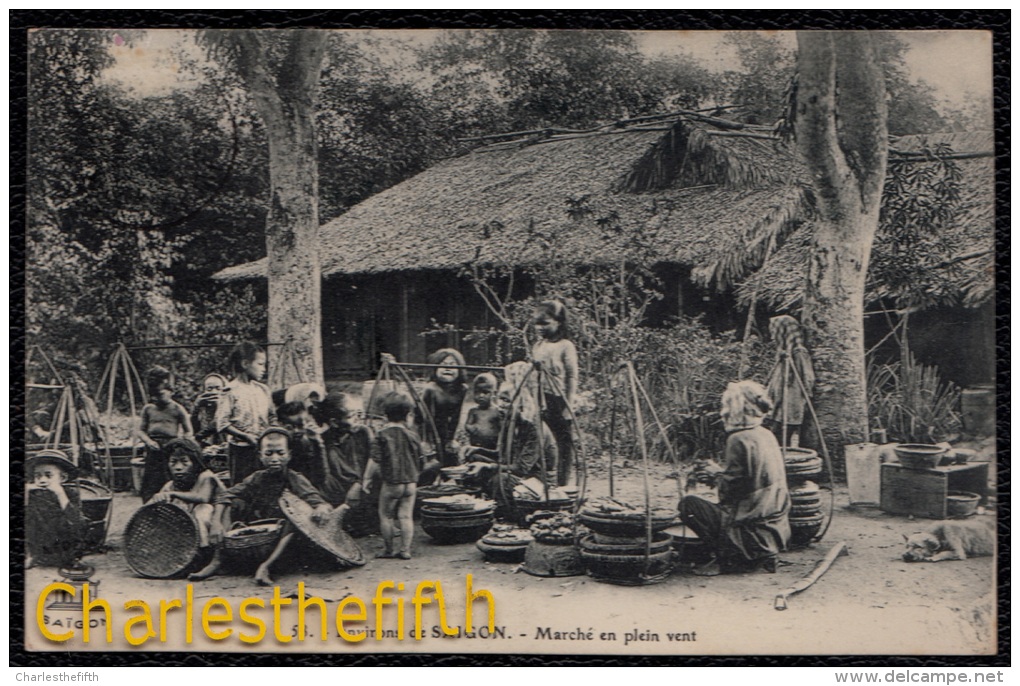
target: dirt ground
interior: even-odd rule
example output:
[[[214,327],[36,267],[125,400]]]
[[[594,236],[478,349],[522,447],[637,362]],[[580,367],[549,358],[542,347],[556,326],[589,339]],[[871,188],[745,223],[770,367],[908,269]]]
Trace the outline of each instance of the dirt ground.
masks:
[[[203,647],[176,644],[177,649],[393,652],[612,654],[805,654],[828,655],[855,654],[986,654],[995,652],[995,560],[989,557],[931,564],[902,562],[903,536],[926,528],[931,522],[887,515],[872,507],[849,507],[846,488],[836,488],[833,521],[823,539],[810,547],[785,553],[777,574],[758,573],[707,578],[691,575],[681,568],[660,584],[629,588],[597,582],[585,576],[542,578],[520,572],[514,564],[487,563],[473,544],[436,545],[418,528],[412,560],[373,559],[382,546],[379,535],[358,539],[369,561],[361,568],[290,571],[274,575],[282,596],[296,596],[297,583],[305,582],[307,592],[333,604],[352,594],[366,601],[370,624],[373,598],[380,581],[390,580],[413,589],[420,580],[442,580],[453,625],[463,625],[465,579],[471,574],[474,589],[487,589],[495,599],[497,632],[491,635],[484,631],[452,639],[438,637],[433,604],[424,639],[321,643],[319,639],[287,645],[267,639],[256,647],[232,639]],[[137,579],[126,565],[122,549],[124,527],[140,501],[129,494],[117,493],[106,554],[88,556],[103,596],[115,607],[127,599],[182,598],[187,581]],[[272,590],[255,586],[250,577],[231,575],[194,583],[195,603],[217,596],[236,602],[248,597],[272,598]],[[773,609],[774,596],[809,573],[833,545],[844,540],[850,549],[812,588],[790,598],[786,612]],[[615,469],[616,496],[639,503],[643,497],[641,466],[625,463]],[[43,586],[57,578],[54,569],[32,569],[27,572],[27,630],[30,638],[39,634],[34,624],[34,602]],[[656,501],[676,507],[678,487],[667,466],[655,465],[649,481]],[[608,494],[607,466],[600,463],[590,468],[589,496]],[[175,639],[165,644],[148,643],[144,649],[174,649]],[[408,631],[413,625],[413,608],[407,603]],[[475,625],[484,624],[482,608],[475,611]],[[411,591],[390,594],[409,598]],[[995,516],[993,509],[976,516]],[[41,639],[38,647],[53,648]]]

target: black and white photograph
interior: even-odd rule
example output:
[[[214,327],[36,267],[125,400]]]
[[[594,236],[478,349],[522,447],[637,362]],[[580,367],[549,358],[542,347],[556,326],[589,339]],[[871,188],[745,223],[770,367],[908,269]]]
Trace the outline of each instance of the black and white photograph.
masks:
[[[666,656],[799,655],[995,656],[999,646],[999,461],[996,443],[996,226],[992,32],[975,30],[723,31],[511,29],[119,29],[114,27],[29,30],[24,360],[24,452],[10,469],[24,506],[24,651],[69,654],[110,652]]]

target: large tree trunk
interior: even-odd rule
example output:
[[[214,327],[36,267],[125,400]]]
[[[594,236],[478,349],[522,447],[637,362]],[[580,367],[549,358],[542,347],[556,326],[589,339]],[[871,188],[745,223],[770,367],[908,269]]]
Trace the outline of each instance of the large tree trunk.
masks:
[[[866,278],[871,248],[878,225],[888,146],[885,82],[873,48],[871,36],[865,32],[798,32],[798,81],[795,130],[799,151],[810,172],[817,201],[813,249],[803,301],[803,323],[807,331],[817,377],[813,400],[826,442],[837,456],[843,445],[868,440],[868,425],[863,317]]]
[[[293,30],[289,31],[240,31],[237,39],[240,72],[265,126],[269,145],[271,195],[266,228],[269,303],[268,337],[270,341],[290,342],[305,381],[323,382],[321,322],[321,286],[318,202],[317,144],[315,122],[315,104],[327,35],[322,31]],[[283,366],[283,382],[289,384],[299,381],[296,371],[288,364]],[[282,47],[282,56],[274,66],[271,62],[272,47]],[[271,352],[270,364],[283,365],[278,348]]]

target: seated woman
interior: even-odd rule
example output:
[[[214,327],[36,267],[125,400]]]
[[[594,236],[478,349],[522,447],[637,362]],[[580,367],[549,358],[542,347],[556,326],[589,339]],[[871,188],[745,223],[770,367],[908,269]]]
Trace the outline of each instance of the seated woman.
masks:
[[[790,536],[789,513],[791,504],[787,483],[783,456],[775,436],[762,425],[763,418],[773,407],[764,388],[751,380],[729,384],[721,397],[721,416],[728,434],[723,466],[710,462],[700,466],[696,473],[699,480],[718,485],[719,503],[715,504],[695,495],[684,497],[679,506],[680,517],[715,554],[715,560],[693,571],[699,575],[708,576],[761,569],[775,573],[780,551],[785,550]]]

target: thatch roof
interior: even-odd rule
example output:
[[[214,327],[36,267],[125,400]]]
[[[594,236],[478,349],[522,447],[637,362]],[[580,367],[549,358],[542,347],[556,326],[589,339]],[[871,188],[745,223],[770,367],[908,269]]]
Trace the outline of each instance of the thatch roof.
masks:
[[[692,265],[700,282],[726,281],[727,257],[737,253],[765,254],[765,243],[754,238],[773,233],[790,235],[766,266],[766,272],[746,281],[738,293],[745,297],[756,282],[759,299],[781,310],[797,300],[803,263],[797,245],[805,246],[808,227],[797,228],[810,216],[811,192],[803,168],[788,145],[772,138],[764,127],[734,128],[706,118],[685,117],[606,128],[581,134],[550,135],[498,142],[441,162],[419,174],[369,198],[320,228],[321,266],[324,277],[399,271],[457,269],[471,262],[526,265],[555,252],[558,258],[592,264],[617,262],[638,248],[657,261]],[[994,202],[990,158],[961,160],[966,176],[962,230],[972,245],[992,244]],[[223,269],[216,278],[230,280],[265,277],[266,260]],[[992,151],[990,136],[957,133],[952,143],[956,151]],[[982,277],[983,261],[972,261],[979,278],[969,285],[968,303],[988,297],[993,289],[992,279]],[[895,149],[908,153],[923,151],[925,142],[916,136],[897,139]]]
[[[790,184],[791,154],[780,141],[730,136],[710,125],[674,122],[615,128],[584,135],[555,136],[538,142],[514,141],[478,148],[467,154],[441,162],[423,172],[360,203],[320,229],[322,274],[326,275],[375,273],[402,270],[458,268],[473,260],[492,263],[526,264],[543,257],[543,240],[555,241],[557,254],[591,263],[618,261],[629,248],[633,236],[654,247],[663,262],[691,263],[724,237],[759,220],[768,209],[789,205],[800,191]],[[225,280],[265,277],[265,260],[225,269],[216,276]]]

